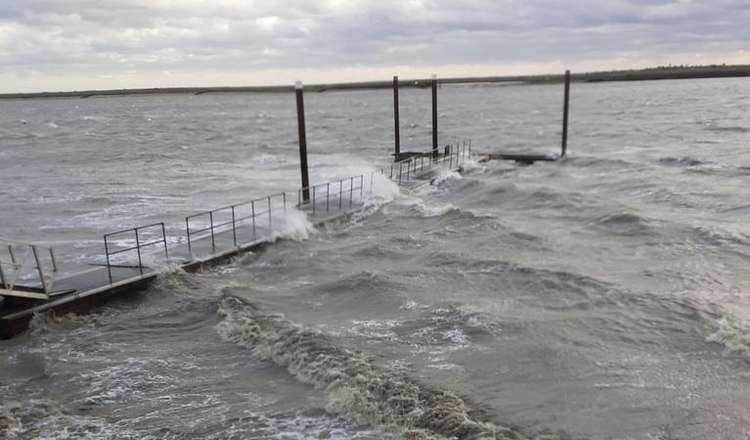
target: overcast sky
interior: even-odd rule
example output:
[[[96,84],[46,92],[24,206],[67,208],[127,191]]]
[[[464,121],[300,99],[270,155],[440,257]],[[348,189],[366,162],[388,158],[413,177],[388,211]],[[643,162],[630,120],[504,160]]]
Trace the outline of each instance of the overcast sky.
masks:
[[[427,76],[434,72],[442,76],[561,72],[565,68],[581,71],[673,64],[750,63],[750,0],[257,0],[0,0],[0,92],[68,90],[137,87],[288,84],[299,78],[308,83],[386,79],[396,73],[403,77]]]

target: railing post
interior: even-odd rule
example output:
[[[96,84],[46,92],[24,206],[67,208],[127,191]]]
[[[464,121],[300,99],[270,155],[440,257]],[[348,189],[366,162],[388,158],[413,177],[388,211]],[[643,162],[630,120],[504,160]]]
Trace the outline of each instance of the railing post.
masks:
[[[8,244],[10,245],[7,246],[9,255],[11,259],[12,264],[15,266],[17,265],[17,261],[13,249],[12,245]]]
[[[189,217],[186,217],[185,221],[186,223],[186,231],[188,246],[189,257],[190,257],[192,261],[193,257],[191,242],[191,234],[189,222]]]
[[[231,207],[232,219],[233,237],[233,241],[235,248],[237,245],[236,222],[235,211],[235,205]]]
[[[256,222],[255,205],[255,201],[251,201],[251,206],[252,224],[253,240],[257,239],[256,238]]]
[[[329,181],[326,185],[327,189],[326,200],[326,212],[329,212],[329,208],[330,190],[330,183]]]
[[[341,210],[343,206],[343,180],[342,178],[339,182],[339,210]]]
[[[353,191],[354,179],[353,175],[350,179],[350,209],[353,205]],[[392,164],[391,167],[392,169]]]
[[[301,81],[297,81],[295,86],[298,120],[299,148],[300,154],[301,178],[302,183],[303,199],[306,203],[310,200],[309,191],[309,180],[307,154],[306,128],[305,123],[305,117],[303,89],[303,85]]]
[[[56,260],[53,249],[51,248],[49,248],[49,253],[53,268],[53,272],[57,272],[58,270]]]
[[[108,273],[108,277],[111,285],[113,283],[113,279],[111,270],[110,255],[108,247],[108,237],[105,233],[104,237],[105,253]]]
[[[6,289],[6,284],[5,277],[2,264],[2,261],[0,261],[0,288]]]
[[[401,162],[399,162],[399,186],[402,182],[403,167],[403,163]]]
[[[286,192],[284,192],[282,193],[283,205],[283,209],[285,215],[287,212],[287,207]]]
[[[47,288],[46,282],[44,278],[44,275],[39,258],[36,246],[35,245],[31,245],[32,252],[34,257],[37,268],[38,276],[39,274],[41,284],[43,289],[45,293],[48,293]]]
[[[363,201],[364,178],[364,175],[360,175],[360,201]]]
[[[562,140],[562,150],[561,157],[565,157],[567,150],[568,127],[569,119],[569,107],[570,89],[571,75],[570,70],[566,70],[565,74],[564,95],[563,123]]]
[[[215,245],[214,224],[213,219],[213,211],[209,211],[210,227],[211,239],[212,245],[212,249],[214,253],[216,248]]]
[[[312,189],[312,199],[313,211],[313,215],[315,215],[316,211],[316,186],[313,186]]]
[[[393,86],[394,108],[394,122],[395,128],[394,134],[395,148],[394,161],[400,161],[400,133],[399,110],[399,81],[398,76],[393,76]]]
[[[166,261],[169,262],[169,258],[168,247],[166,237],[165,225],[162,221],[161,226],[163,237],[163,239],[165,254]]]
[[[271,234],[273,228],[272,227],[272,203],[271,198],[269,195],[267,201],[268,208],[268,212],[269,230],[269,234]]]
[[[373,193],[374,183],[374,173],[371,173],[371,178],[369,195]]]
[[[432,89],[432,132],[433,154],[436,158],[438,155],[438,125],[437,92],[437,84],[438,86],[437,76],[433,74],[431,87]]]
[[[139,270],[142,277],[143,275],[143,270],[142,259],[141,255],[140,244],[138,228],[135,228],[134,231],[135,231],[136,243],[136,247],[138,258],[138,262]]]

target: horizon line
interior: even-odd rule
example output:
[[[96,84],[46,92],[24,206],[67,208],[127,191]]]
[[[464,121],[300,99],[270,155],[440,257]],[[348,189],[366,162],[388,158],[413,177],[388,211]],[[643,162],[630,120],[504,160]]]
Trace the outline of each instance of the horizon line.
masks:
[[[650,80],[724,78],[727,77],[750,77],[750,64],[722,65],[692,65],[660,66],[636,69],[591,71],[572,74],[572,81],[583,82],[643,81]],[[87,90],[0,93],[0,99],[66,98],[70,97],[85,98],[97,96],[118,96],[160,94],[191,94],[198,95],[210,93],[285,93],[294,91],[295,83],[287,85],[249,86],[189,86]],[[513,75],[438,78],[439,83],[446,84],[497,83],[508,82],[517,82],[527,84],[538,84],[560,82],[564,80],[564,73]],[[303,86],[307,90],[316,92],[379,89],[392,88],[393,84],[392,80],[374,80],[370,81],[336,82],[332,83],[315,83]],[[401,88],[420,88],[428,86],[433,78],[399,78]]]

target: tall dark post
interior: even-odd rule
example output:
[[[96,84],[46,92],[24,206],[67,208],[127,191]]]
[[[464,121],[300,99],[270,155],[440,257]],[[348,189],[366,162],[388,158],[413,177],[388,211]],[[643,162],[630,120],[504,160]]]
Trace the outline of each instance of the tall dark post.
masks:
[[[297,81],[295,85],[298,120],[299,143],[302,186],[302,195],[304,204],[310,201],[309,179],[307,157],[307,148],[306,135],[305,118],[303,89],[303,85],[301,81]]]
[[[437,98],[437,86],[438,84],[436,75],[432,75],[432,129],[433,157],[437,158],[439,154],[438,149],[438,121]]]
[[[397,161],[400,159],[400,133],[399,110],[399,83],[398,76],[393,76],[393,86],[394,108],[395,141],[395,151],[394,160]]]
[[[569,106],[570,90],[571,74],[569,70],[566,70],[565,74],[564,97],[563,121],[562,142],[562,152],[561,157],[565,157],[567,150],[568,125],[569,123]]]

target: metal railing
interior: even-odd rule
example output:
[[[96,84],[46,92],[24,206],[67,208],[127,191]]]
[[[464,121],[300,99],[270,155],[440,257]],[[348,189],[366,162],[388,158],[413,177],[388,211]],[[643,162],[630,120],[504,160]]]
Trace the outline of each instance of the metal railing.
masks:
[[[58,269],[57,262],[53,248],[36,244],[22,243],[0,239],[0,286],[7,294],[12,295],[17,288],[23,291],[37,290],[47,295],[52,291]],[[52,270],[45,270],[43,257],[46,253],[49,257],[49,266]],[[38,286],[28,285],[38,283]],[[19,281],[25,284],[20,286]]]
[[[426,171],[429,171],[439,166],[447,167],[449,170],[460,165],[471,155],[471,140],[466,140],[447,145],[442,153],[430,151],[419,154],[396,162],[392,164],[387,168],[381,168],[380,173],[388,177],[399,184],[399,185],[413,181]]]
[[[187,248],[190,261],[195,261],[194,253],[197,240],[210,240],[211,254],[215,253],[231,232],[231,241],[235,248],[274,236],[274,214],[283,211],[286,215],[290,201],[288,193],[284,192],[191,215],[185,217]],[[113,269],[120,268],[138,269],[141,277],[153,275],[153,271],[144,265],[145,248],[162,247],[166,261],[170,262],[170,251],[164,222],[160,222],[111,232],[103,235],[107,275],[110,284],[120,281]],[[0,239],[0,287],[4,293],[14,289],[28,257],[33,255],[34,267],[41,287],[23,286],[25,292],[24,296],[29,298],[48,299],[58,269],[54,251],[50,248],[35,245],[12,243]],[[367,177],[363,174],[344,178],[298,190],[296,208],[312,211],[312,216],[320,213],[353,208],[364,203]],[[49,253],[51,271],[47,271],[40,257],[45,251]],[[21,259],[19,255],[20,246],[26,246],[28,250]],[[371,173],[369,193],[373,190],[375,173]],[[304,200],[304,193],[311,195],[310,199]],[[179,248],[173,254],[182,255]],[[162,252],[157,250],[150,253]]]
[[[305,188],[299,188],[297,195],[297,207],[311,206],[313,215],[324,208],[320,205],[325,204],[325,212],[329,212],[333,209],[343,210],[345,206],[345,199],[348,199],[348,208],[353,207],[355,195],[358,193],[360,202],[364,199],[364,175],[357,175]],[[304,200],[304,193],[311,197],[307,200]],[[372,190],[372,178],[371,180],[370,192]]]
[[[148,247],[159,245],[163,245],[166,259],[169,260],[169,252],[166,237],[165,224],[161,222],[104,234],[104,244],[107,270],[110,283],[113,284],[112,267],[118,267],[112,264],[112,257],[134,251],[137,253],[138,267],[142,277],[144,274],[144,268],[142,260],[142,249]],[[135,240],[135,245],[111,251],[111,242],[113,237],[121,237],[132,234]],[[144,232],[154,231],[156,230],[161,233],[161,238],[143,243],[140,241],[144,236]]]
[[[189,255],[193,257],[193,241],[208,237],[210,237],[212,251],[216,251],[216,236],[220,233],[225,231],[231,226],[234,247],[238,246],[242,238],[239,233],[242,225],[246,223],[251,226],[252,236],[252,242],[258,238],[258,231],[263,225],[267,225],[269,232],[273,230],[273,209],[274,203],[283,205],[283,213],[287,212],[287,192],[276,194],[211,210],[198,213],[186,217],[185,222]],[[195,227],[195,222],[199,219],[205,219],[201,226]],[[260,216],[268,219],[261,224],[257,221]],[[195,234],[208,233],[203,235]]]

